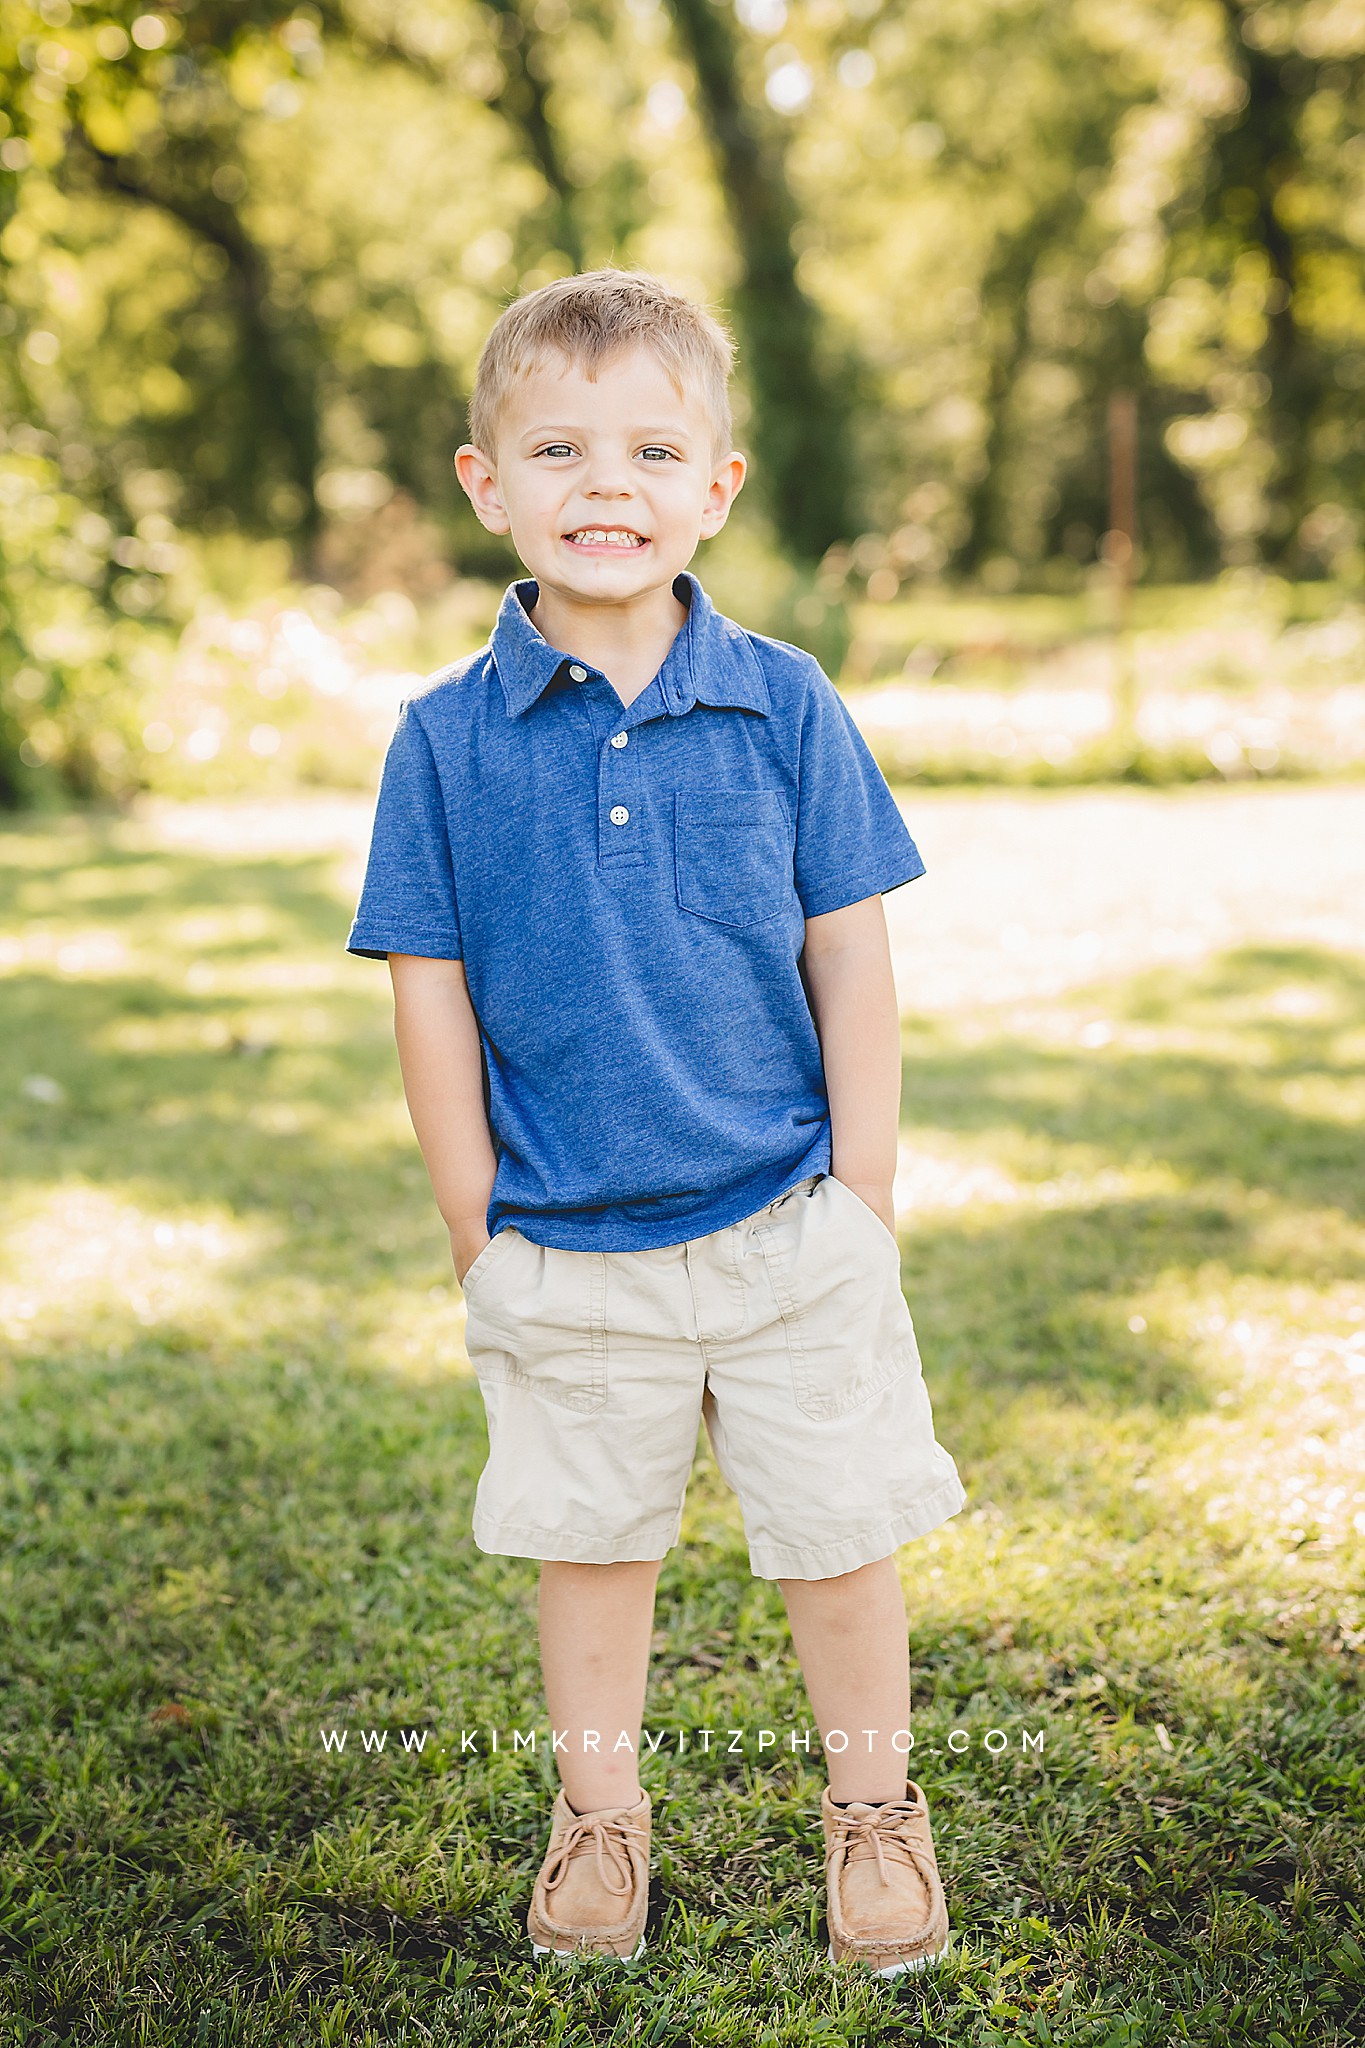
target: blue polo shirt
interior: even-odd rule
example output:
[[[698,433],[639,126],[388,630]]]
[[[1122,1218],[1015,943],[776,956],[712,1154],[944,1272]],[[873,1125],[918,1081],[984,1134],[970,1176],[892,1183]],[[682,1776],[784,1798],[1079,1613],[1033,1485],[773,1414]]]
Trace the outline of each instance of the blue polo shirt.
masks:
[[[366,876],[346,950],[375,959],[394,953],[462,960],[480,1032],[486,1104],[498,1167],[486,1218],[490,1234],[509,1222],[540,1245],[609,1251],[673,1245],[741,1220],[831,1162],[831,1131],[821,1052],[800,968],[805,921],[899,886],[925,870],[882,774],[833,685],[808,653],[743,629],[717,612],[691,573],[673,584],[689,614],[655,678],[627,708],[605,674],[552,648],[527,616],[539,593],[532,579],[509,586],[488,645],[429,679],[404,701],[383,769]]]

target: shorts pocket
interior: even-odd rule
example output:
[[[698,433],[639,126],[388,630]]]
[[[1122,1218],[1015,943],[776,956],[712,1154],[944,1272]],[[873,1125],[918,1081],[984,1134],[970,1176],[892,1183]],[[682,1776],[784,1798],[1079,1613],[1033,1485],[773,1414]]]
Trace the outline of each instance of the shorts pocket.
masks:
[[[782,915],[795,895],[787,804],[780,791],[757,789],[684,789],[675,794],[675,866],[677,899],[682,909],[717,923],[738,926],[757,925]]]
[[[487,1291],[475,1270],[490,1248],[485,1248],[466,1277],[475,1277],[474,1293],[466,1295],[465,1345],[479,1381],[517,1386],[560,1408],[589,1413],[603,1406],[607,1397],[604,1258],[601,1253],[539,1246],[509,1226],[499,1234],[512,1240],[497,1267],[499,1285]]]
[[[475,1259],[466,1270],[463,1280],[460,1284],[462,1294],[467,1297],[470,1287],[481,1284],[484,1274],[498,1260],[500,1248],[505,1248],[506,1241],[516,1234],[514,1226],[504,1225],[477,1254]]]
[[[775,1208],[758,1230],[786,1333],[796,1405],[812,1419],[831,1420],[862,1406],[907,1373],[919,1370],[919,1356],[910,1313],[901,1290],[899,1246],[879,1218],[849,1187],[828,1175],[807,1194],[799,1192]]]

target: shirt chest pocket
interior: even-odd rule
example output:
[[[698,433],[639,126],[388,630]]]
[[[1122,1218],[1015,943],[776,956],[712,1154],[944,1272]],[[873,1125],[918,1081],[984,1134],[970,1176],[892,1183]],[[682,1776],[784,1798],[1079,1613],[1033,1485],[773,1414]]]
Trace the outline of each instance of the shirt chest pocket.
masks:
[[[682,909],[722,925],[750,926],[779,917],[788,909],[793,895],[792,853],[787,806],[781,792],[773,790],[707,788],[677,791],[675,799],[675,863],[677,898]]]

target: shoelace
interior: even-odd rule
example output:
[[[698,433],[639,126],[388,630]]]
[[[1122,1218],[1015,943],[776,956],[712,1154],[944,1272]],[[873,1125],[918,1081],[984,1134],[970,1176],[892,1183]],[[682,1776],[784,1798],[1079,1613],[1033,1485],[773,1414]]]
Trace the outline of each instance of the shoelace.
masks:
[[[634,1872],[629,1853],[629,1839],[634,1837],[642,1844],[648,1840],[648,1830],[622,1819],[588,1815],[576,1818],[545,1867],[543,1881],[546,1892],[554,1891],[563,1880],[573,1857],[592,1850],[596,1858],[598,1875],[604,1889],[613,1896],[626,1897],[634,1887]],[[622,1880],[619,1884],[610,1882],[606,1873],[606,1859],[610,1859]]]
[[[874,1854],[881,1883],[889,1887],[892,1881],[887,1871],[884,1843],[902,1851],[908,1863],[917,1870],[932,1895],[933,1866],[924,1847],[906,1838],[911,1824],[921,1825],[925,1818],[925,1808],[915,1800],[888,1801],[867,1817],[857,1817],[848,1812],[840,1812],[835,1836],[830,1848],[843,1847],[846,1861],[856,1841],[869,1841]]]

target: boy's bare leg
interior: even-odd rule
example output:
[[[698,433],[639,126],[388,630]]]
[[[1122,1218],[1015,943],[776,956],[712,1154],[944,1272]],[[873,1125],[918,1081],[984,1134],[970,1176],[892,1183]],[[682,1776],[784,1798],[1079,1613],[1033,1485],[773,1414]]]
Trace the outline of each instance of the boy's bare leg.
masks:
[[[657,1580],[662,1560],[599,1565],[546,1560],[542,1565],[538,1597],[541,1656],[550,1727],[565,1738],[557,1757],[564,1794],[577,1813],[635,1803],[640,1795],[638,1763]],[[584,1744],[585,1731],[597,1731],[597,1748]],[[632,1746],[615,1746],[623,1730]]]
[[[892,1734],[909,1728],[910,1690],[907,1617],[904,1594],[894,1558],[889,1556],[844,1575],[822,1580],[780,1580],[812,1710],[823,1741],[830,1730],[842,1730],[848,1737],[847,1748],[826,1750],[831,1798],[879,1803],[907,1796],[908,1759],[892,1747]]]

